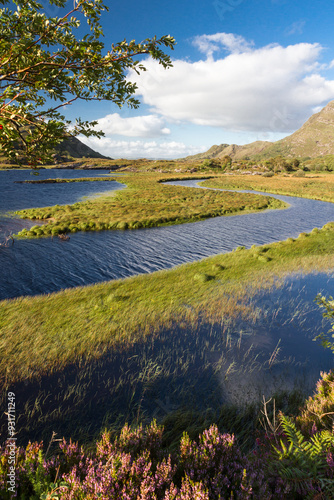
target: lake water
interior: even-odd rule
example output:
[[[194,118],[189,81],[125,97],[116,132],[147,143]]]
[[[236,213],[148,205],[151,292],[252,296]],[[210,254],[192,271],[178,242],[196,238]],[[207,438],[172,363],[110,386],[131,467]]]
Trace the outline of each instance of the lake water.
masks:
[[[176,265],[197,260],[211,255],[228,252],[240,245],[248,247],[254,244],[259,245],[298,236],[300,232],[309,232],[315,227],[321,227],[326,223],[334,220],[334,204],[319,201],[275,195],[276,197],[289,203],[290,207],[285,210],[270,210],[260,213],[215,218],[204,221],[173,226],[123,231],[87,232],[72,234],[69,241],[47,238],[27,240],[16,240],[14,246],[0,249],[0,266],[1,272],[0,299],[54,292],[65,288],[85,285],[170,268]],[[36,222],[5,216],[10,211],[32,207],[72,203],[98,192],[104,192],[124,186],[115,182],[92,182],[53,184],[18,184],[14,181],[35,179],[29,170],[19,171],[0,171],[0,239],[5,235],[36,224]],[[55,170],[41,170],[38,179],[61,177],[66,178],[106,175],[105,171]],[[183,181],[179,184],[194,187],[197,181]]]

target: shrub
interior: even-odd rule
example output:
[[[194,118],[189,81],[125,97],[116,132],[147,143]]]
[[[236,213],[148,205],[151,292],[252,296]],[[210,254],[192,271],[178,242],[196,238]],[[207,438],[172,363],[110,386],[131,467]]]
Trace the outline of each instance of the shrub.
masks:
[[[300,414],[296,419],[296,421],[303,433],[311,435],[318,430],[328,429],[332,429],[333,424],[334,406],[334,371],[331,370],[329,373],[321,372],[321,377],[316,386],[316,390],[314,394],[308,398],[305,405]]]
[[[304,170],[300,169],[292,175],[296,176],[294,177],[305,177],[306,175]]]

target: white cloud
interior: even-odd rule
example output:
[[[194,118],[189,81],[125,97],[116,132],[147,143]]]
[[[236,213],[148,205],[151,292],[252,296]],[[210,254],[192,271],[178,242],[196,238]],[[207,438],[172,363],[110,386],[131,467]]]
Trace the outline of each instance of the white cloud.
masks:
[[[232,53],[239,53],[251,50],[250,49],[253,44],[246,41],[243,37],[239,35],[235,35],[231,33],[218,33],[211,35],[205,35],[197,36],[192,40],[193,45],[199,49],[199,51],[207,55],[207,57],[211,57],[215,51],[216,53],[222,49],[227,50]]]
[[[303,32],[303,31],[306,21],[302,20],[300,20],[293,23],[285,29],[285,32],[284,32],[286,36],[289,36],[297,34],[301,35]]]
[[[144,63],[148,71],[139,75],[129,73],[130,79],[137,82],[138,94],[142,94],[143,102],[151,107],[151,112],[158,114],[168,120],[222,128],[229,131],[274,132],[288,133],[297,129],[312,112],[312,108],[325,104],[334,97],[334,81],[327,80],[318,73],[320,66],[319,59],[323,50],[320,44],[301,43],[284,47],[276,44],[254,49],[241,37],[219,33],[215,35],[205,35],[196,39],[194,43],[207,55],[208,59],[194,62],[175,60],[172,68],[166,71],[156,61],[148,60]],[[221,45],[230,51],[226,56],[213,60],[212,55]]]
[[[114,158],[138,158],[161,159],[166,159],[179,158],[205,151],[209,148],[206,146],[189,146],[181,142],[171,141],[160,142],[156,141],[149,141],[135,140],[131,141],[121,140],[116,140],[106,137],[99,139],[91,137],[87,138],[83,136],[79,136],[79,139],[85,144],[104,155]]]
[[[170,130],[165,127],[165,121],[161,118],[155,115],[135,116],[137,117],[122,118],[117,112],[112,114],[109,114],[104,117],[97,120],[98,124],[94,127],[98,130],[102,130],[107,135],[120,135],[130,137],[158,137],[164,135],[170,134]]]

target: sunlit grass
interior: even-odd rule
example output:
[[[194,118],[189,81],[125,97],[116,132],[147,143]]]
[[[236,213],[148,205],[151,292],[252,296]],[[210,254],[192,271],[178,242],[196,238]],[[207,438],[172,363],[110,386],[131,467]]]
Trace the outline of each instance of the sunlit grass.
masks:
[[[276,175],[272,177],[266,177],[259,175],[254,176],[250,175],[222,175],[214,179],[211,179],[201,184],[208,187],[232,189],[251,190],[260,191],[307,198],[332,202],[334,202],[334,175],[331,173],[311,173],[302,178],[291,176]]]
[[[329,269],[333,267],[334,224],[330,223],[322,230],[314,231],[307,236],[249,249],[240,249],[231,253],[208,258],[195,263],[183,265],[170,270],[60,292],[44,296],[21,298],[1,302],[0,321],[2,355],[0,365],[0,375],[8,380],[20,380],[63,368],[69,363],[84,359],[98,358],[115,347],[127,347],[134,343],[158,336],[160,331],[177,322],[181,326],[201,316],[212,322],[219,321],[223,316],[248,315],[249,311],[245,301],[260,288],[272,286],[275,277],[297,270]]]
[[[22,218],[27,218],[46,221],[44,225],[33,226],[30,230],[25,229],[19,233],[20,236],[35,237],[82,231],[135,229],[197,221],[213,217],[261,210],[269,208],[285,208],[285,204],[271,197],[241,193],[232,193],[169,185],[163,185],[161,181],[174,179],[159,174],[146,173],[122,176],[121,182],[127,185],[126,189],[71,205],[58,205],[50,207],[21,210],[16,213]]]

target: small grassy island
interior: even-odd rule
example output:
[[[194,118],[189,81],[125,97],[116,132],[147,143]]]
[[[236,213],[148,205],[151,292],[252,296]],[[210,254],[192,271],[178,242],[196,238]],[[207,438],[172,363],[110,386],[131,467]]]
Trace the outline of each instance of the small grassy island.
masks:
[[[243,213],[271,208],[283,208],[287,206],[282,202],[271,197],[244,193],[224,192],[185,187],[166,185],[161,184],[169,180],[176,180],[189,179],[189,175],[182,175],[176,178],[172,175],[164,175],[152,173],[138,173],[125,175],[120,178],[112,178],[108,180],[118,180],[127,185],[127,189],[101,196],[93,200],[68,205],[22,210],[15,212],[22,218],[27,218],[46,221],[44,225],[33,226],[30,230],[23,229],[18,236],[35,237],[63,234],[68,232],[125,229],[134,229],[198,221],[213,217]],[[29,181],[33,182],[45,182],[43,181]]]

